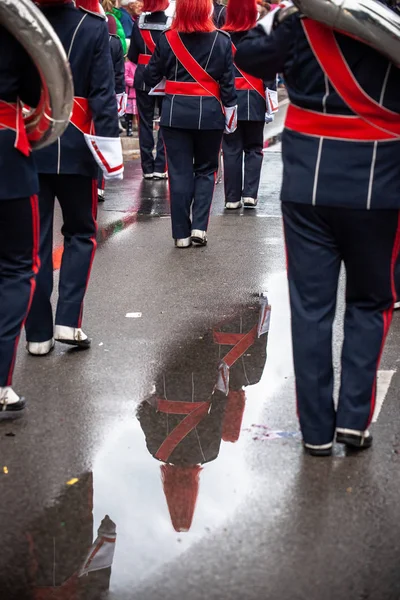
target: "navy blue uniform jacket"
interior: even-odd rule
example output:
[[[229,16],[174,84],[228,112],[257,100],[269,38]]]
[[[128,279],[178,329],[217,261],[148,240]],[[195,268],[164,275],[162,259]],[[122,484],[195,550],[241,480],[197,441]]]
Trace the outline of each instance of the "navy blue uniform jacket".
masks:
[[[208,33],[202,33],[180,34],[181,40],[190,53],[207,73],[219,83],[222,105],[226,107],[236,106],[237,102],[237,96],[234,84],[234,74],[231,41],[229,34],[218,30]],[[190,129],[225,129],[225,118],[218,100],[213,97],[187,96],[166,94],[162,107],[161,125],[171,127]],[[172,51],[165,34],[163,33],[144,75],[146,83],[152,87],[159,83],[164,76],[168,80],[182,82],[193,82],[194,80],[178,60]]]
[[[134,81],[134,88],[143,91],[150,91],[151,88],[144,82],[144,75],[145,65],[138,64],[139,54],[145,54],[150,55],[151,53],[147,47],[140,32],[139,26],[140,18],[134,24],[131,38],[130,47],[128,53],[128,59],[137,65]],[[157,44],[163,31],[162,27],[167,27],[168,16],[162,11],[159,11],[145,15],[144,20],[146,28],[150,29],[153,40]],[[152,26],[160,28],[158,29],[151,29]]]
[[[238,120],[253,121],[265,121],[266,106],[266,102],[256,90],[237,90],[238,102]],[[247,34],[247,32],[230,32],[231,39],[236,48],[240,42]],[[275,81],[271,81],[263,80],[264,91],[268,87],[275,90],[276,86]],[[235,66],[235,78],[243,78],[240,72]]]
[[[40,78],[28,55],[22,47],[8,31],[0,26],[0,100],[12,103],[16,103],[18,99],[32,107],[37,106],[40,96]],[[38,192],[38,183],[36,170],[32,156],[27,157],[14,147],[16,135],[13,130],[1,129],[0,134],[0,201],[28,197]]]
[[[226,21],[226,8],[224,5],[220,4],[214,0],[213,1],[214,8],[213,15],[213,19],[214,23],[217,28],[222,28],[224,25]]]
[[[302,134],[285,129],[283,136],[283,151],[284,173],[281,200],[309,204],[357,208],[400,208],[400,168],[398,159],[399,141],[369,142],[335,140]],[[276,72],[283,72],[291,103],[313,111],[344,115],[354,114],[339,96],[326,78],[313,53],[304,33],[299,15],[293,15],[278,25],[268,37],[260,26],[256,27],[239,44],[236,59],[238,66],[257,77],[272,78]],[[334,33],[343,54],[360,86],[378,103],[382,98],[383,106],[400,114],[400,71],[384,57],[373,49],[345,35]]]
[[[118,36],[110,34],[109,38],[110,44],[111,57],[113,63],[115,79],[115,94],[125,93],[125,67],[123,50],[121,42]]]
[[[115,82],[110,50],[109,35],[105,21],[102,17],[76,9],[72,3],[54,6],[46,6],[43,11],[58,35],[69,58],[74,82],[75,96],[88,99],[96,136],[115,138],[119,136],[117,105],[114,86]],[[87,145],[83,135],[74,125],[70,124],[59,140],[50,146],[34,153],[39,173],[50,174],[73,174],[90,176],[97,179],[98,167]]]

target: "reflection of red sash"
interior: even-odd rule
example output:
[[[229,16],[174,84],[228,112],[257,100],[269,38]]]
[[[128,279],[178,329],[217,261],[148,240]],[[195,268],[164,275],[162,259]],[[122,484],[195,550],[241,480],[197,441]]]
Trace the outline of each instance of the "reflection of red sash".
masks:
[[[230,369],[245,353],[254,343],[258,334],[258,325],[255,325],[247,334],[235,333],[228,333],[214,330],[213,333],[214,342],[219,345],[228,345],[233,347],[222,360]]]
[[[349,139],[361,141],[392,140],[400,139],[400,114],[385,108],[372,98],[360,87],[344,57],[338,44],[333,30],[318,22],[308,19],[303,19],[302,25],[311,48],[323,71],[338,94],[356,116],[348,116],[316,113],[297,107],[289,107],[286,125],[289,129],[310,135],[342,139]]]
[[[157,399],[157,411],[169,414],[186,415],[184,419],[177,425],[160,446],[154,457],[164,462],[168,462],[169,457],[182,440],[192,431],[193,431],[202,420],[209,413],[210,402],[186,402],[172,401],[161,399]]]
[[[220,103],[220,91],[219,84],[203,69],[186,48],[181,39],[178,32],[174,30],[168,30],[166,36],[172,51],[183,67],[195,81],[196,88],[191,82],[178,82],[166,81],[166,93],[202,96],[214,96]],[[175,91],[170,90],[175,89]]]
[[[30,146],[26,132],[22,111],[22,108],[19,102],[15,103],[10,103],[0,100],[0,130],[4,130],[8,129],[14,131],[16,135],[14,146],[17,149],[25,156],[29,156],[30,152]]]
[[[86,134],[94,134],[94,127],[91,113],[88,100],[82,97],[75,97],[74,99],[72,115],[71,116],[70,121],[81,133]]]
[[[150,61],[151,57],[155,50],[156,46],[154,41],[150,30],[145,30],[139,29],[141,36],[146,47],[150,54],[139,54],[138,60],[138,64],[147,65]]]
[[[239,69],[235,63],[235,68],[239,71],[242,77],[239,78],[235,78],[235,86],[237,90],[251,90],[255,91],[260,94],[263,99],[266,100],[266,97],[263,80],[252,76],[249,74]],[[233,56],[234,58],[237,50],[234,44],[232,42],[232,49]]]

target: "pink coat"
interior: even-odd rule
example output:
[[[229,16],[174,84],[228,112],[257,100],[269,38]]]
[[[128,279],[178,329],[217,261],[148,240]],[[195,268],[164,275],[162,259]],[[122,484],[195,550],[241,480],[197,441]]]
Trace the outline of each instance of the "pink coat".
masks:
[[[134,78],[137,65],[128,60],[125,63],[125,76],[126,88],[126,92],[128,96],[128,99],[136,99],[136,92],[133,86],[134,84]]]

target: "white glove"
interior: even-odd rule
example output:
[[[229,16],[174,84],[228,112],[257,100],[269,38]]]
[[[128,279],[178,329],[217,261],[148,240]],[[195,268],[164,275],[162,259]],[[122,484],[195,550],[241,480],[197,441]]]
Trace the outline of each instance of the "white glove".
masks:
[[[85,134],[84,137],[95,160],[98,165],[102,170],[106,180],[117,179],[123,179],[124,168],[123,164],[122,147],[120,138],[113,138],[103,137]]]
[[[127,95],[124,91],[123,93],[117,94],[116,95],[118,111],[118,117],[123,117],[126,111],[127,101]]]
[[[225,133],[230,134],[235,132],[237,128],[237,105],[236,105],[232,107],[224,107],[225,115]]]

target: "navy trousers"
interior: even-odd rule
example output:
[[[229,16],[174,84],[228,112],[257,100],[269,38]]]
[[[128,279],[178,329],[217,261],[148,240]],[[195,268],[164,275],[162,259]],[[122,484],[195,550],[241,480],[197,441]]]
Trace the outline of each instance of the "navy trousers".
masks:
[[[165,172],[166,159],[165,158],[165,150],[161,130],[159,130],[156,151],[156,158],[154,159],[153,153],[155,142],[154,144],[153,125],[154,115],[157,104],[161,107],[162,98],[153,96],[149,96],[147,92],[136,90],[136,98],[139,120],[139,139],[141,158],[142,169],[144,174],[150,174],[154,172],[161,173]]]
[[[263,159],[263,143],[264,121],[238,121],[238,126],[236,131],[232,134],[224,134],[223,140],[224,178],[225,198],[225,202],[239,202],[243,196],[257,199]],[[244,177],[243,174],[243,158],[244,160]]]
[[[293,350],[299,418],[304,441],[314,445],[326,444],[332,441],[336,427],[363,431],[370,425],[375,405],[377,371],[385,340],[390,326],[395,298],[394,268],[400,245],[400,213],[396,210],[360,210],[344,208],[322,207],[284,202],[282,208],[286,243],[292,324]],[[344,338],[341,361],[341,382],[337,412],[333,400],[334,376],[332,361],[332,328],[335,315],[339,273],[343,261],[346,271],[346,304],[344,322]]]
[[[172,227],[173,238],[177,239],[190,237],[192,229],[207,230],[210,210],[213,197],[219,156],[223,134],[222,130],[197,130],[162,127],[166,147],[169,177]],[[192,221],[189,215],[192,208]]]
[[[105,181],[104,177],[103,170],[99,168],[98,170],[97,185],[98,190],[103,190],[104,192],[105,186]]]
[[[55,324],[77,328],[81,326],[84,298],[88,284],[96,247],[97,218],[97,180],[83,175],[43,175],[39,177],[40,190],[39,201],[41,234],[40,239],[40,256],[41,266],[37,279],[37,283],[31,309],[26,324],[27,341],[42,342],[53,338],[53,317],[50,299],[53,289],[53,225],[55,200],[56,196],[61,206],[63,220],[62,233],[64,237],[64,246],[59,279],[59,294]]]
[[[39,268],[39,212],[37,196],[29,198],[24,198],[7,201],[0,201],[0,387],[11,385],[15,359],[20,333],[30,306],[35,286],[35,277]]]

